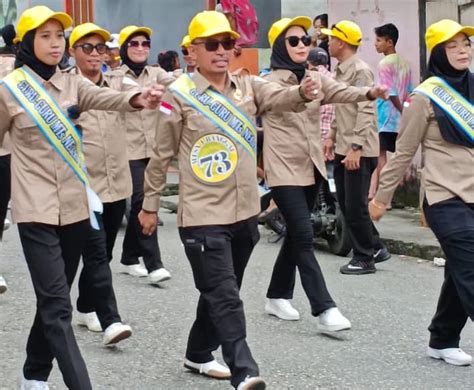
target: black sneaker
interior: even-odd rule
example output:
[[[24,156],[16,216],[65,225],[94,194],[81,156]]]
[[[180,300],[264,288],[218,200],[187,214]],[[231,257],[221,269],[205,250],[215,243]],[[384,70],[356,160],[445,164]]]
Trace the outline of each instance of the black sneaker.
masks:
[[[359,275],[375,273],[376,271],[375,265],[374,261],[363,261],[352,259],[349,263],[345,265],[340,268],[340,272],[343,274],[352,275]]]
[[[388,260],[391,258],[391,254],[389,252],[386,247],[383,248],[375,251],[375,253],[373,257],[375,263],[380,263]]]

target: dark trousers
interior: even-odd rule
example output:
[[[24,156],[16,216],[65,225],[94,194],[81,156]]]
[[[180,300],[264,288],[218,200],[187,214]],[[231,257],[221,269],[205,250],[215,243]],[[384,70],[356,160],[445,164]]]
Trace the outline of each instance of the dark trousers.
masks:
[[[213,360],[212,352],[221,345],[224,360],[231,370],[232,376],[231,383],[235,387],[248,376],[256,376],[259,372],[246,341],[246,328],[243,304],[239,296],[239,290],[241,286],[245,269],[253,249],[259,238],[257,223],[257,217],[229,225],[193,227],[180,228],[179,233],[185,249],[186,254],[192,268],[195,284],[200,293],[196,318],[189,335],[186,356],[190,360],[197,363],[205,363]]]
[[[142,234],[142,228],[138,219],[138,215],[142,208],[144,197],[144,173],[149,161],[149,158],[138,160],[130,160],[129,162],[133,185],[133,192],[131,200],[131,208],[123,244],[123,249],[121,263],[127,265],[139,264],[139,257],[143,257],[143,261],[149,273],[163,267],[158,241],[157,231],[150,236]]]
[[[32,380],[47,381],[49,375],[52,368],[52,362],[55,357],[67,388],[75,390],[87,390],[92,389],[86,366],[79,349],[71,326],[72,312],[70,297],[70,287],[74,279],[83,247],[89,228],[89,220],[65,226],[56,226],[34,223],[23,223],[17,224],[24,253],[31,277],[37,300],[37,307],[34,321],[27,343],[27,357],[23,368],[24,378]]]
[[[430,335],[430,347],[439,349],[459,347],[460,334],[468,318],[474,321],[474,204],[467,204],[457,197],[428,206],[425,200],[424,210],[427,221],[439,241],[446,256],[445,277],[441,290],[436,312],[429,327]]]
[[[9,199],[10,201],[11,183],[11,176],[10,169],[11,159],[11,155],[4,156],[0,156],[0,242],[2,239],[3,234],[4,222],[7,214]]]
[[[116,322],[121,322],[118,309],[112,282],[112,274],[109,263],[112,258],[112,252],[116,237],[122,221],[125,210],[125,200],[121,200],[116,202],[104,203],[104,209],[100,219],[98,218],[101,230],[96,230],[90,227],[89,232],[83,252],[83,268],[81,272],[78,285],[79,287],[79,296],[77,302],[77,310],[82,313],[96,312],[103,329]]]
[[[312,314],[316,316],[329,308],[336,306],[328,291],[321,269],[314,254],[313,239],[313,229],[310,219],[310,214],[313,209],[319,183],[322,179],[318,177],[318,185],[304,186],[280,186],[272,188],[272,195],[278,207],[285,219],[287,227],[287,232],[275,264],[267,294],[267,298],[277,298],[292,299],[295,282],[296,266],[298,268],[303,288],[310,302]]]
[[[360,169],[351,171],[347,170],[341,162],[346,156],[336,154],[335,158],[334,173],[334,177],[338,202],[341,208],[352,241],[353,251],[353,259],[359,261],[372,261],[375,250],[384,248],[378,232],[369,216],[368,209],[368,196],[372,174],[376,168],[378,161],[377,157],[361,157],[360,162]]]

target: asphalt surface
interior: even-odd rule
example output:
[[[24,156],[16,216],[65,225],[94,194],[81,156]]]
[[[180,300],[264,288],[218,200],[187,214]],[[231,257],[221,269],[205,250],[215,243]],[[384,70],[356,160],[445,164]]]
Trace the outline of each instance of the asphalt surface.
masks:
[[[339,274],[338,269],[348,260],[316,250],[331,293],[341,310],[352,322],[353,329],[334,336],[317,333],[317,319],[311,316],[309,306],[298,280],[293,304],[300,311],[301,321],[285,322],[264,314],[265,293],[279,245],[267,243],[270,232],[262,231],[262,238],[255,250],[246,273],[242,293],[246,312],[249,344],[270,389],[474,389],[474,367],[453,367],[425,356],[428,334],[426,329],[433,314],[444,270],[414,259],[395,257],[379,266],[377,274],[364,276],[347,276]],[[134,335],[114,348],[102,347],[102,335],[91,333],[73,323],[77,339],[89,370],[94,389],[231,389],[229,381],[214,381],[186,371],[182,366],[187,334],[194,317],[197,293],[193,285],[191,271],[178,237],[174,215],[163,212],[161,216],[165,223],[159,234],[163,260],[173,277],[163,288],[149,286],[146,281],[117,273],[123,230],[119,238],[112,266],[116,293],[123,319],[133,327]],[[5,241],[0,254],[0,272],[9,282],[9,290],[0,297],[0,389],[19,389],[27,335],[33,319],[35,303],[30,277],[21,253],[17,230],[13,227],[5,233]],[[474,353],[474,328],[469,320],[462,336],[462,345],[466,352]],[[51,390],[65,388],[56,365],[49,380]],[[221,354],[218,350],[214,356],[222,362]],[[78,291],[75,286],[72,293],[74,301]]]

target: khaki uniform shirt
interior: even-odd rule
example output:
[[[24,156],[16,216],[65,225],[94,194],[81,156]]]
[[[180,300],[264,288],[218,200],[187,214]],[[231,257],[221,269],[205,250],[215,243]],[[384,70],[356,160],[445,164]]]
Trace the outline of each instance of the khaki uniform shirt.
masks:
[[[142,209],[149,211],[157,211],[160,203],[160,194],[166,183],[166,174],[168,166],[174,155],[178,156],[180,172],[180,183],[178,217],[178,225],[183,227],[194,226],[230,224],[244,220],[256,215],[260,210],[259,197],[257,188],[256,161],[241,145],[231,140],[206,118],[178,96],[168,91],[162,99],[173,107],[170,116],[160,112],[157,130],[155,153],[148,165],[145,176],[145,198]],[[229,74],[224,94],[235,105],[253,121],[256,116],[271,110],[304,110],[304,102],[299,93],[299,86],[284,88],[275,83],[271,83],[254,76],[233,76]],[[198,177],[193,170],[199,163],[200,152],[215,141],[227,146],[228,155],[233,155],[236,162],[234,170],[228,170],[229,175],[225,180],[210,184]],[[210,87],[210,83],[197,71],[192,77],[199,92],[203,92]],[[216,161],[217,169],[224,169],[226,160]]]
[[[455,197],[460,197],[465,203],[474,203],[474,149],[444,141],[442,136],[429,98],[414,92],[410,105],[404,109],[400,125],[400,131],[397,141],[395,154],[384,168],[380,176],[379,187],[375,197],[376,201],[388,204],[401,179],[421,143],[424,159],[424,166],[422,170],[422,179],[427,200],[430,205]]]
[[[271,187],[287,185],[306,186],[315,184],[315,166],[324,178],[326,178],[326,168],[321,140],[320,119],[320,108],[322,104],[353,102],[368,100],[366,96],[370,88],[366,87],[361,88],[349,87],[317,72],[310,72],[312,77],[321,79],[318,99],[306,104],[307,109],[301,113],[270,111],[263,116],[264,138],[264,146],[263,150],[264,166],[267,184]],[[297,78],[292,71],[279,69],[272,72],[264,78],[284,86],[293,86],[298,84]]]
[[[128,198],[132,193],[132,183],[127,154],[126,129],[124,121],[124,114],[114,111],[90,110],[81,114],[76,123],[81,126],[83,135],[83,148],[86,164],[88,170],[91,187],[99,196],[103,203],[109,203]],[[129,91],[134,90],[139,92],[138,84],[124,76],[122,72],[110,71],[104,74],[98,84],[101,88],[109,88],[119,91]],[[79,74],[79,69],[73,68],[70,73]]]
[[[15,57],[12,55],[0,55],[0,79],[4,77],[11,72],[14,68]],[[4,156],[9,155],[11,151],[10,138],[7,133],[4,137],[3,142],[0,136],[0,156]]]
[[[155,131],[158,117],[156,110],[149,110],[145,109],[140,111],[125,113],[125,118],[127,137],[127,148],[129,160],[137,160],[151,157],[155,139]],[[120,69],[128,77],[135,81],[141,87],[148,87],[155,82],[166,86],[173,82],[175,78],[163,69],[157,66],[146,66],[142,73],[137,77],[135,74],[127,65],[123,64]]]
[[[34,222],[55,225],[66,225],[87,219],[89,215],[85,188],[70,168],[55,151],[30,117],[5,86],[0,85],[0,140],[8,130],[12,140],[12,215],[16,223]],[[97,87],[81,76],[58,71],[46,82],[35,73],[31,71],[54,100],[65,110],[70,106],[77,105],[81,112],[91,109],[114,110],[135,110],[128,102],[137,92],[122,93],[106,88]]]
[[[346,156],[351,149],[352,143],[362,145],[362,157],[378,157],[379,153],[379,139],[376,124],[376,110],[374,101],[367,102],[340,104],[336,105],[336,116],[331,127],[328,137],[336,142],[336,153],[340,155]],[[368,65],[363,61],[354,55],[337,66],[335,80],[350,85],[359,87],[368,86],[372,87],[374,84],[374,76]]]

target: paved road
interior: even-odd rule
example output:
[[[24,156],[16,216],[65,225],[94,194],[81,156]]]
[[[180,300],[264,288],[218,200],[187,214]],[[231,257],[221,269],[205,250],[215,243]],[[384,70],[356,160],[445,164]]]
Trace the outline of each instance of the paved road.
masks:
[[[366,276],[342,276],[337,269],[347,260],[317,251],[317,255],[326,276],[330,290],[341,309],[352,321],[353,330],[333,338],[317,333],[317,320],[310,315],[309,307],[298,282],[294,302],[302,317],[299,322],[284,322],[263,314],[265,292],[271,270],[279,245],[266,243],[270,233],[264,231],[248,268],[242,292],[246,310],[249,342],[262,374],[268,381],[270,389],[459,389],[474,389],[474,367],[453,367],[423,356],[428,336],[426,329],[434,309],[443,270],[415,260],[402,260],[397,257],[380,266],[378,274]],[[174,215],[162,213],[165,227],[160,230],[160,242],[166,267],[172,272],[173,278],[164,289],[147,285],[145,281],[118,274],[116,258],[112,264],[117,297],[124,320],[133,326],[134,336],[114,349],[101,347],[101,335],[90,333],[75,325],[76,335],[88,366],[95,389],[155,389],[159,390],[204,389],[230,389],[229,382],[217,382],[189,373],[182,369],[183,355],[188,331],[193,319],[197,294],[193,287],[190,269],[178,239]],[[18,389],[26,339],[33,318],[34,300],[30,278],[21,254],[17,232],[14,228],[6,232],[6,241],[0,257],[0,270],[9,282],[10,290],[0,298],[0,389]],[[474,328],[470,322],[463,333],[463,345],[466,351],[474,353]],[[50,379],[52,389],[64,389],[59,371],[55,368]],[[116,257],[120,256],[120,245],[117,245]]]

